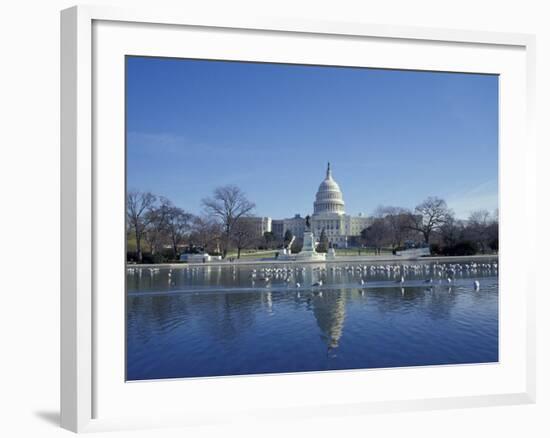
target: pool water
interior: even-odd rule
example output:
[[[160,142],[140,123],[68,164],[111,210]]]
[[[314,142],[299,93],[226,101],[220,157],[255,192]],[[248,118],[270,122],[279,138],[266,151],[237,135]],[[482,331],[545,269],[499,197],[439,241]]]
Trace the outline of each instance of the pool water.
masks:
[[[207,265],[157,269],[130,267],[127,272],[127,379],[132,380],[352,369],[498,362],[498,269],[495,262],[476,262],[472,260],[455,264],[426,262],[412,262],[408,264],[335,264],[211,266]]]

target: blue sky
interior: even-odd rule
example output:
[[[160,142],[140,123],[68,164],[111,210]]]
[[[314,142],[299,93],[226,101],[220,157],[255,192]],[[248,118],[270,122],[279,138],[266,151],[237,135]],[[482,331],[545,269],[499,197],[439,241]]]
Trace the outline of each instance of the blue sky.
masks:
[[[325,172],[327,160],[331,162],[334,178],[342,188],[347,214],[372,213],[380,204],[412,208],[428,196],[442,196],[459,217],[466,218],[470,211],[483,208],[493,212],[498,206],[498,76],[484,75],[231,62],[135,57],[127,59],[127,189],[148,191],[168,197],[177,205],[195,214],[201,213],[201,199],[208,196],[217,186],[231,184],[239,186],[256,205],[256,214],[278,218],[311,213],[315,194]]]

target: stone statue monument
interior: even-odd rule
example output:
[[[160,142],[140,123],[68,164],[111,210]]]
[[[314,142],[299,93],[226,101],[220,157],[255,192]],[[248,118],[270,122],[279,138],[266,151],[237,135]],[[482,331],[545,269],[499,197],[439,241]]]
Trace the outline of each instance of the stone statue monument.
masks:
[[[331,240],[329,243],[329,246],[326,257],[327,260],[331,260],[336,258],[336,254],[334,246]]]
[[[310,261],[313,260],[318,261],[322,261],[326,259],[326,255],[323,253],[318,253],[315,248],[315,239],[311,230],[311,218],[308,214],[305,219],[305,229],[303,237],[303,243],[302,250],[296,256],[296,260]]]

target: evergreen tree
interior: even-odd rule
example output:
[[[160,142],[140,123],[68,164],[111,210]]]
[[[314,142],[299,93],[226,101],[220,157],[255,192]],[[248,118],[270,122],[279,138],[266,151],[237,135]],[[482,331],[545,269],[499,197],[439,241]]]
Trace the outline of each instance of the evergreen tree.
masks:
[[[319,243],[317,247],[317,251],[320,252],[326,252],[328,251],[329,241],[328,243],[328,238],[326,235],[325,229],[323,228],[320,236]]]

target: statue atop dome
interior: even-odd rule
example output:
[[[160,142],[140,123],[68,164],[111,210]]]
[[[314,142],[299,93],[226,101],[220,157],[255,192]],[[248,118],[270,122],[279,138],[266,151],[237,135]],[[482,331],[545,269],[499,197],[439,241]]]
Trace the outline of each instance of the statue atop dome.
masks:
[[[331,169],[330,166],[330,162],[327,163],[326,179],[332,179]]]

